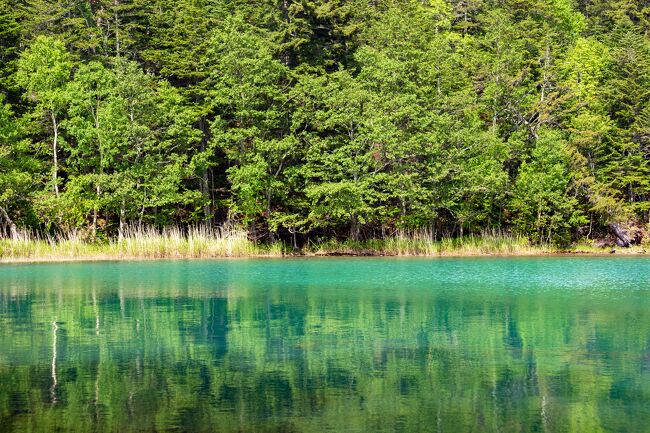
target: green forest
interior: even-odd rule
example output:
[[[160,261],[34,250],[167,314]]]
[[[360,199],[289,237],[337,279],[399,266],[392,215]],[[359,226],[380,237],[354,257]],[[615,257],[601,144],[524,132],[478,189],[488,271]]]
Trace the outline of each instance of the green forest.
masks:
[[[530,242],[564,245],[583,239],[611,239],[623,246],[642,242],[650,216],[650,0],[0,0],[0,236],[9,237],[18,230],[49,233],[76,231],[91,241],[118,237],[129,227],[237,226],[246,229],[251,240],[271,243],[281,239],[301,243],[311,237],[358,240],[381,238],[399,233],[425,232],[436,238],[500,232],[526,237]]]

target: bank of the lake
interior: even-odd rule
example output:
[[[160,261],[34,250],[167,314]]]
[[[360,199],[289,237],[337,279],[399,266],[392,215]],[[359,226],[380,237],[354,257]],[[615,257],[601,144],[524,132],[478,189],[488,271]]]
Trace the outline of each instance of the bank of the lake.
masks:
[[[235,232],[219,235],[191,232],[185,234],[176,231],[172,232],[138,234],[116,239],[93,242],[69,236],[43,239],[28,237],[12,239],[0,239],[0,262],[45,262],[105,260],[161,259],[235,258],[313,256],[354,256],[455,257],[498,256],[593,255],[617,254],[622,255],[642,255],[647,253],[644,245],[627,248],[599,247],[588,241],[568,246],[560,246],[549,244],[534,244],[521,237],[506,235],[467,236],[460,238],[445,238],[438,240],[422,237],[408,237],[400,236],[360,241],[344,240],[311,240],[298,249],[284,242],[266,243],[256,243],[250,240],[244,232]]]

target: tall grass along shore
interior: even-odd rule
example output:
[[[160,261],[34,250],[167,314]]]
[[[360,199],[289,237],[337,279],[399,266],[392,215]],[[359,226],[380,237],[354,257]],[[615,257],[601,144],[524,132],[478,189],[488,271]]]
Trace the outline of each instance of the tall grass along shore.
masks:
[[[119,237],[104,241],[88,241],[81,235],[75,232],[44,237],[23,232],[11,238],[0,239],[0,261],[45,261],[134,259],[225,257],[274,256],[282,256],[281,245],[257,245],[249,240],[245,232],[237,229],[221,229],[212,230],[202,227],[193,227],[184,232],[178,228],[167,228],[160,231],[148,226],[147,228],[127,229]]]
[[[599,254],[618,252],[641,254],[646,252],[643,247],[615,251],[610,248],[596,247],[587,242],[563,248],[548,244],[531,244],[526,238],[503,233],[487,233],[479,236],[473,235],[457,238],[436,239],[428,233],[397,234],[386,238],[358,241],[333,239],[310,241],[299,250],[279,241],[273,244],[255,243],[248,238],[246,231],[234,228],[209,229],[204,227],[192,227],[186,230],[171,228],[160,230],[148,227],[136,229],[127,229],[117,238],[101,241],[88,241],[81,234],[74,232],[65,234],[41,236],[21,231],[11,238],[0,239],[0,262],[149,259],[170,258],[268,257],[301,256],[481,256],[492,255],[511,256],[544,255],[564,253]]]

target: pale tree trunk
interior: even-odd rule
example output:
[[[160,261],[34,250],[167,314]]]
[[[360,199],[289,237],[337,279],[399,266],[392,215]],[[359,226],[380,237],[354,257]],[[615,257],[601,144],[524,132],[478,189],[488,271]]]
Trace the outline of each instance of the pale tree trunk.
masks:
[[[145,194],[141,208],[138,223],[138,230],[142,230],[143,221],[146,205],[146,192],[145,190]]]
[[[201,190],[202,194],[206,197],[208,201],[204,206],[204,216],[207,224],[211,229],[213,225],[211,210],[211,206],[210,203],[211,199],[209,183],[209,174],[207,169],[203,170],[201,182]]]
[[[125,200],[126,199],[122,198],[122,203],[120,209],[119,229],[118,232],[118,239],[122,240],[124,237],[124,233],[126,224],[125,219]]]
[[[543,76],[541,90],[540,102],[544,103],[546,94],[546,89],[548,82],[548,71],[550,64],[550,47],[548,44],[545,51],[543,71]]]
[[[96,236],[97,228],[98,215],[98,211],[97,204],[95,204],[93,211],[92,233],[93,238],[97,237]],[[99,186],[96,186],[96,191],[97,197],[98,199],[101,193],[101,190]]]
[[[4,208],[0,206],[0,216],[5,222],[3,226],[4,226],[5,230],[4,230],[6,235],[6,228],[8,225],[9,229],[9,237],[13,239],[18,237],[18,234],[17,227]]]
[[[54,135],[53,142],[53,161],[52,178],[54,187],[54,191],[57,198],[59,197],[58,178],[58,125],[56,117],[52,111],[51,114],[51,118],[53,126]]]
[[[269,217],[270,219],[271,213],[271,188],[267,188],[266,195],[267,220],[267,222]],[[269,240],[272,244],[275,240],[275,233],[269,228]]]

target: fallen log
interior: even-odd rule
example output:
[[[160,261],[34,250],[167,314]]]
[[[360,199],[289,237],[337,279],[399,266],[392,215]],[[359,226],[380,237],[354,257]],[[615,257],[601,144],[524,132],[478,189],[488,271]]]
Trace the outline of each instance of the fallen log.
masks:
[[[627,230],[626,230],[618,223],[610,223],[609,226],[610,229],[616,238],[616,244],[620,247],[624,247],[626,248],[631,246],[632,240]]]

